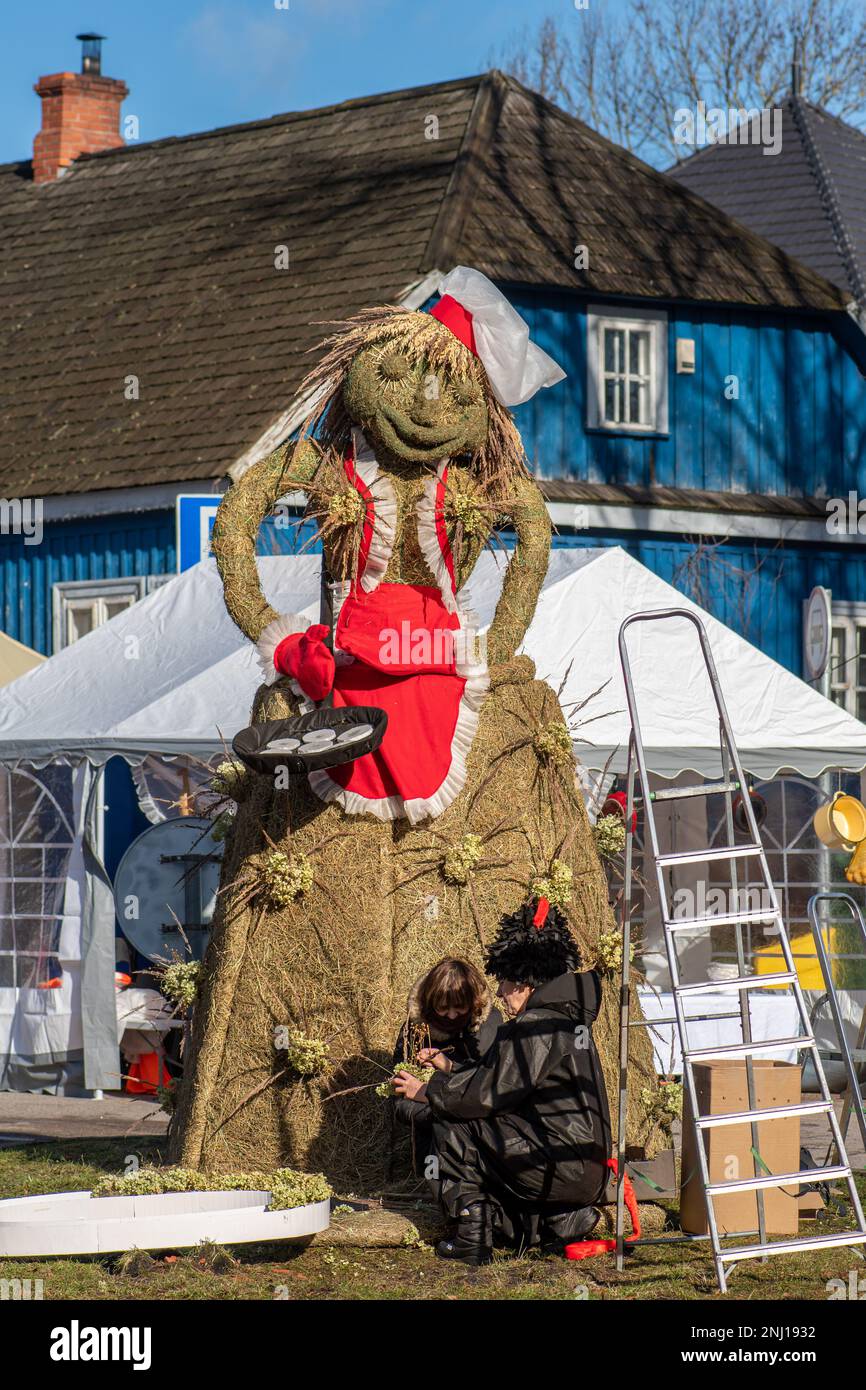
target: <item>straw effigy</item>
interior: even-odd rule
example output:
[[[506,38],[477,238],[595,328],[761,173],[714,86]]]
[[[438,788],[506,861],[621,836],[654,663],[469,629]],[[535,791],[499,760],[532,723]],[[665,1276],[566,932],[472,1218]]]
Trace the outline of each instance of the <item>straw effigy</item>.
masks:
[[[430,417],[452,423],[462,445],[450,461],[446,513],[458,582],[464,584],[500,518],[506,518],[518,536],[487,645],[490,681],[460,794],[442,815],[419,825],[348,814],[317,799],[302,775],[280,790],[269,777],[247,772],[236,791],[238,810],[227,840],[217,912],[205,961],[171,1141],[175,1162],[215,1171],[296,1167],[324,1171],[340,1189],[371,1190],[400,1177],[400,1144],[392,1131],[391,1108],[374,1090],[387,1075],[411,984],[443,955],[461,955],[480,965],[502,914],[512,912],[542,885],[555,892],[581,947],[585,968],[598,963],[599,938],[614,929],[606,879],[576,780],[570,738],[557,697],[517,650],[533,615],[549,559],[550,527],[543,500],[526,469],[520,440],[508,411],[495,400],[478,361],[429,315],[387,308],[366,313],[342,327],[302,389],[319,393],[316,414],[297,445],[283,447],[248,471],[223,500],[213,534],[230,616],[253,642],[276,615],[261,593],[255,561],[256,530],[282,494],[299,487],[306,490],[332,578],[353,577],[361,522],[340,466],[352,423],[362,426],[394,484],[400,506],[388,582],[431,583],[414,527],[414,505],[430,471],[418,452],[376,439],[376,406],[387,396],[391,420],[408,407],[409,393],[434,374],[440,385]],[[630,1052],[629,1144],[652,1153],[658,1124],[640,1094],[657,1086],[647,1031],[635,1028]],[[616,976],[608,972],[595,1034],[611,1098],[616,1095],[619,1015]],[[287,680],[259,689],[251,720],[290,717],[298,707]],[[321,1065],[303,1075],[282,1042],[287,1033],[326,1044]]]

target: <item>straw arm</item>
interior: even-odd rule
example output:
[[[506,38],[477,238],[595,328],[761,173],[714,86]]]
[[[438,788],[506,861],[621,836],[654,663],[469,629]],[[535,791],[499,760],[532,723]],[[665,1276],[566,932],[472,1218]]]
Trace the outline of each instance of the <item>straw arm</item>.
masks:
[[[506,572],[502,590],[488,634],[488,662],[490,666],[509,661],[515,654],[523,640],[534,615],[536,605],[549,563],[551,532],[550,519],[541,493],[532,480],[527,478],[513,483],[514,495],[505,514],[510,517],[516,533],[517,542]]]
[[[232,619],[249,640],[256,642],[264,628],[279,616],[262,594],[256,562],[256,537],[260,526],[279,498],[288,492],[308,488],[320,460],[320,455],[310,440],[305,439],[296,444],[292,442],[282,444],[268,456],[251,466],[224,496],[216,515],[212,539],[212,547],[223,584],[226,607]]]

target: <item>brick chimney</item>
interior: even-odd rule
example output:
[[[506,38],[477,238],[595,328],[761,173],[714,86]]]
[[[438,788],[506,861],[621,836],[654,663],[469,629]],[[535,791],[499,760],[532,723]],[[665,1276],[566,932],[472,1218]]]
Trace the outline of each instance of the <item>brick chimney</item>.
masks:
[[[33,182],[42,183],[54,180],[81,154],[114,148],[124,144],[119,131],[121,103],[129,93],[125,82],[101,76],[101,46],[103,35],[81,34],[76,37],[83,43],[81,73],[64,72],[41,77],[34,87],[42,102],[42,125],[34,140],[33,157]]]

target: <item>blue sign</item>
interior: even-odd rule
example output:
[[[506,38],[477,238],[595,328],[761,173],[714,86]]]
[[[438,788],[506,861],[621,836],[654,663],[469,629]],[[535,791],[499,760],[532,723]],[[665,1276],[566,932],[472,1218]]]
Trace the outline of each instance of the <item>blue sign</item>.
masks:
[[[211,538],[215,517],[221,500],[221,496],[211,493],[206,495],[178,495],[176,499],[176,527],[178,572],[183,572],[211,554]]]

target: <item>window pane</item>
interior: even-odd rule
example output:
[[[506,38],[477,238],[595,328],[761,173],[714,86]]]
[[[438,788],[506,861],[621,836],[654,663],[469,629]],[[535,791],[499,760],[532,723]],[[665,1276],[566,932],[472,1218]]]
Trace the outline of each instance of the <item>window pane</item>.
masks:
[[[19,880],[14,883],[14,910],[16,915],[39,914],[43,912],[43,886],[41,882],[23,882]]]
[[[831,698],[838,706],[846,707],[846,698],[848,675],[846,664],[846,628],[836,626],[831,629],[831,639],[829,669]]]
[[[604,368],[606,372],[620,372],[623,368],[623,346],[624,334],[623,330],[607,328],[604,331]]]
[[[44,852],[41,848],[29,849],[15,847],[13,852],[14,870],[15,875],[26,878],[38,878],[43,874]]]
[[[629,372],[634,375],[647,376],[649,371],[649,343],[650,335],[648,331],[636,331],[632,330],[629,334]]]
[[[42,967],[42,963],[39,956],[18,954],[15,958],[16,974],[16,983],[19,988],[35,988],[41,979],[45,978],[45,972]]]
[[[14,971],[14,964],[15,958],[11,955],[0,954],[0,988],[13,988],[15,984]]]
[[[131,595],[127,597],[117,597],[105,601],[105,610],[106,616],[105,620],[108,621],[120,613],[131,607],[135,601],[135,597]]]
[[[631,381],[629,385],[629,419],[631,423],[649,424],[648,389],[648,384]]]
[[[614,423],[622,422],[622,382],[617,380],[607,380],[605,384],[605,420]]]
[[[10,919],[5,918],[0,920],[0,951],[12,951],[14,948],[14,938],[13,925]]]
[[[66,883],[65,879],[51,880],[47,879],[36,883],[17,881],[14,886],[14,911],[16,916],[28,915],[39,916],[53,916],[62,914]]]
[[[51,948],[55,924],[51,922],[45,922],[31,918],[24,920],[18,919],[14,922],[16,950],[21,953],[43,954]]]
[[[86,606],[68,607],[67,612],[67,642],[72,643],[91,632],[95,628],[94,611],[94,604]]]

